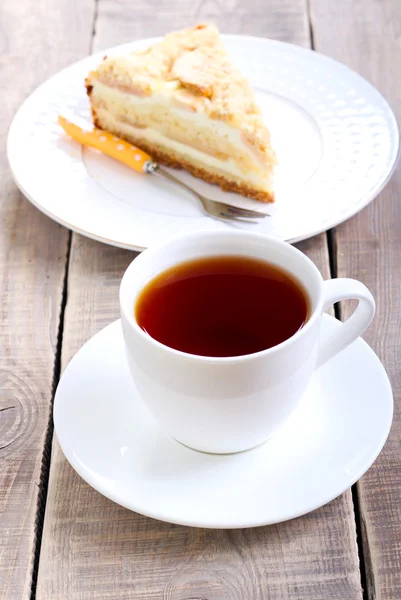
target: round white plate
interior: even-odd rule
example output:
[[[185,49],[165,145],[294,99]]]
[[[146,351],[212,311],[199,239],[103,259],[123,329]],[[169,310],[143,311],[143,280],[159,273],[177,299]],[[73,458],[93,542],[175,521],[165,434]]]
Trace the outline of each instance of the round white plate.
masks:
[[[385,185],[395,166],[399,144],[399,133],[393,112],[378,91],[356,73],[327,57],[303,48],[271,40],[238,36],[223,36],[232,60],[252,84],[270,130],[279,161],[276,179],[276,204],[267,206],[221,190],[183,173],[181,177],[209,197],[245,207],[267,210],[272,216],[257,225],[240,225],[291,242],[307,238],[334,226],[355,214],[370,202]],[[89,104],[84,85],[85,76],[103,59],[103,52],[84,59],[62,71],[38,88],[25,102],[16,115],[9,132],[8,155],[15,181],[22,191],[40,210],[60,223],[87,236],[113,245],[140,250],[185,231],[223,230],[234,225],[216,221],[204,215],[194,197],[169,183],[137,173],[96,151],[82,148],[66,136],[57,124],[58,113],[72,119],[90,120]],[[107,54],[123,54],[156,42],[153,38],[107,50]]]
[[[97,334],[80,350],[67,367],[60,381],[55,398],[54,419],[57,438],[69,462],[89,484],[110,499],[134,511],[162,520],[179,524],[213,528],[240,528],[276,523],[302,515],[328,502],[349,488],[373,463],[384,444],[391,426],[393,406],[391,387],[383,366],[368,345],[359,339],[315,374],[307,392],[285,426],[263,446],[239,454],[213,455],[191,450],[164,434],[138,397],[126,363],[120,320]],[[343,325],[325,314],[323,324],[324,329],[332,330]]]

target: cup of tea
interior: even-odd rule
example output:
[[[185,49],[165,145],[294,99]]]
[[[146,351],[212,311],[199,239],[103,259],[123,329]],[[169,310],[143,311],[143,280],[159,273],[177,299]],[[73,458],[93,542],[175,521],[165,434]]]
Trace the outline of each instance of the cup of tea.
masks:
[[[365,285],[353,279],[323,280],[316,266],[301,252],[289,244],[252,233],[232,231],[192,234],[174,239],[160,246],[147,249],[133,261],[124,274],[120,289],[120,306],[127,359],[138,394],[165,431],[178,441],[196,450],[213,453],[232,453],[249,449],[264,442],[283,425],[301,398],[314,372],[362,334],[374,317],[375,301]],[[320,337],[322,314],[334,303],[351,298],[360,301],[351,317],[329,337]]]

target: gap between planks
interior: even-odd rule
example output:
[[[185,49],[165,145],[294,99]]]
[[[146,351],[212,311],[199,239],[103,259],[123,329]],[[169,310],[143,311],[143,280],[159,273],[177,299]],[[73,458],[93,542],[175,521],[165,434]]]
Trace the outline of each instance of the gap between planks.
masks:
[[[61,355],[63,338],[64,322],[64,318],[68,294],[68,276],[72,238],[72,231],[70,231],[68,239],[61,301],[57,334],[57,340],[53,371],[51,394],[51,407],[44,445],[41,468],[40,478],[38,486],[39,490],[37,510],[35,521],[35,540],[33,552],[34,556],[31,580],[31,587],[30,600],[35,600],[39,566],[40,554],[47,497],[50,469],[54,428],[53,419],[53,406],[55,393],[61,376]]]
[[[367,568],[365,562],[365,555],[363,545],[361,516],[357,483],[355,483],[351,488],[351,494],[354,510],[354,516],[356,532],[356,539],[358,551],[359,563],[360,580],[363,597],[363,600],[368,600],[367,573]],[[326,233],[329,256],[330,272],[330,277],[335,279],[338,275],[337,262],[337,252],[338,250],[335,229],[329,229]],[[341,303],[334,304],[334,314],[335,318],[341,321]]]

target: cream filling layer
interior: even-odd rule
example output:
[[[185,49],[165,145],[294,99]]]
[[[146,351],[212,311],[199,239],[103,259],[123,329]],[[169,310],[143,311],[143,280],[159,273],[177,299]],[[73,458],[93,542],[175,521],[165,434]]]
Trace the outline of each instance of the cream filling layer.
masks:
[[[183,157],[184,160],[188,160],[198,167],[207,169],[208,167],[216,169],[229,177],[242,182],[246,182],[264,190],[270,186],[269,178],[263,178],[255,173],[249,172],[245,174],[236,164],[234,160],[222,160],[165,136],[158,131],[150,128],[141,129],[115,119],[106,109],[96,109],[100,118],[104,118],[107,123],[122,132],[136,139],[158,145],[172,150]]]
[[[183,108],[175,108],[171,94],[155,94],[149,97],[142,97],[113,88],[96,80],[92,92],[92,99],[95,103],[97,112],[112,120],[122,130],[136,137],[169,147],[185,157],[189,157],[206,166],[214,167],[231,175],[238,179],[251,182],[260,187],[265,188],[271,186],[272,169],[265,165],[261,165],[251,150],[244,143],[240,131],[221,121],[210,119],[204,112],[196,112]],[[191,131],[198,132],[201,141],[203,132],[215,139],[219,139],[228,143],[247,159],[246,164],[241,164],[234,154],[233,159],[223,160],[171,138],[151,127],[141,128],[136,128],[123,121],[124,117],[129,120],[132,115],[143,115],[145,119],[150,110],[152,115],[161,115],[161,119],[170,116]]]

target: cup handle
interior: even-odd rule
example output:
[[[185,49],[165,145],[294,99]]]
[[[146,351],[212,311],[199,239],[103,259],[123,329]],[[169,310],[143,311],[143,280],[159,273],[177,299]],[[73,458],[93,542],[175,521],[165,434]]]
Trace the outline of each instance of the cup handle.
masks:
[[[328,280],[323,282],[323,290],[324,300],[323,311],[326,311],[333,304],[340,301],[350,299],[355,299],[359,300],[358,304],[353,314],[346,320],[341,328],[331,335],[321,341],[318,356],[316,368],[320,367],[359,337],[364,332],[371,322],[375,313],[375,301],[372,295],[366,286],[360,282],[356,280],[344,278]]]

